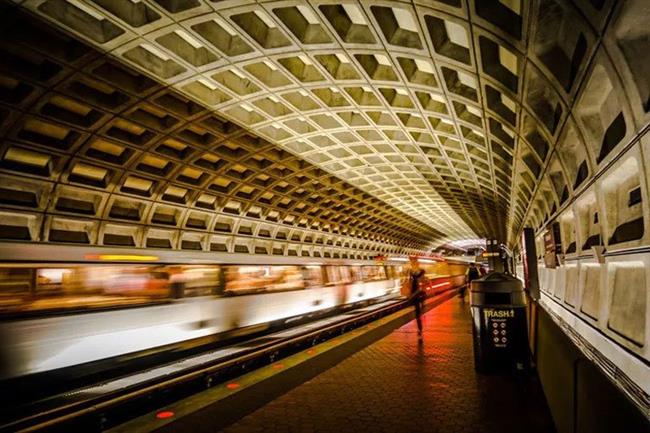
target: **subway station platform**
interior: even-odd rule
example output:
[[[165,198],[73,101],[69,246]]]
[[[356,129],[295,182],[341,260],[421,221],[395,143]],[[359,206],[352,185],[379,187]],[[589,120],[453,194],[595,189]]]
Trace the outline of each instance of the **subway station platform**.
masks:
[[[217,431],[456,432],[650,433],[650,56],[650,0],[433,0],[429,1],[369,0],[0,0],[0,390],[0,428],[0,432],[95,433],[209,433]],[[479,375],[475,373],[469,308],[452,292],[476,277],[475,266],[518,277],[524,283],[534,375],[525,377]],[[425,271],[419,283],[429,296],[425,338],[421,346],[401,289],[419,268]],[[489,305],[510,305],[519,295],[507,297],[494,286]],[[499,343],[523,348],[509,324]]]
[[[160,409],[174,411],[176,419],[158,423],[153,412],[114,431],[201,432],[222,431],[231,433],[240,432],[460,432],[484,433],[531,432],[556,432],[537,376],[516,377],[509,375],[481,375],[474,372],[470,313],[467,301],[447,294],[429,302],[429,310],[423,317],[425,331],[422,343],[418,341],[416,324],[414,320],[395,328],[384,337],[349,355],[340,362],[323,368],[322,363],[312,368],[320,368],[324,371],[261,404],[254,410],[236,415],[241,410],[241,402],[264,398],[274,386],[268,384],[269,376],[278,375],[281,367],[285,376],[280,381],[289,382],[301,375],[290,369],[296,365],[290,358],[267,367],[268,373],[252,373],[209,391],[202,397],[194,397],[173,407]],[[303,356],[324,357],[345,339],[362,339],[386,324],[379,323],[317,346]],[[229,401],[232,391],[242,391],[239,400]],[[252,385],[263,375],[267,381],[257,388]],[[404,316],[406,312],[400,311],[395,316]]]
[[[473,366],[471,319],[467,303],[456,297],[439,305],[424,315],[424,336],[422,344],[418,342],[416,322],[412,321],[325,372],[264,406],[224,430],[229,433],[260,432],[469,432],[475,433],[505,432],[555,432],[540,384],[535,378],[519,379],[508,376],[486,376],[475,373]]]

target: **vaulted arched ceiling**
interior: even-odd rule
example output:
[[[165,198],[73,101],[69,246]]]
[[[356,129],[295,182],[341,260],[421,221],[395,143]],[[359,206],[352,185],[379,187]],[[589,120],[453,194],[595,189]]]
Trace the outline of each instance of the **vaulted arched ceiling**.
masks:
[[[95,186],[97,203],[105,203],[100,220],[112,220],[116,200],[128,197],[142,201],[138,224],[155,225],[156,208],[182,228],[205,194],[216,193],[213,210],[244,216],[257,213],[291,225],[352,235],[359,229],[369,238],[406,248],[425,249],[444,241],[480,236],[512,241],[524,224],[541,225],[647,124],[647,63],[637,57],[649,37],[641,18],[648,16],[642,1],[580,0],[420,1],[334,1],[65,0],[27,0],[21,6],[69,36],[47,41],[47,31],[12,25],[3,44],[9,55],[5,94],[12,101],[3,128],[12,144],[4,143],[4,169],[30,158],[44,162],[45,157],[24,153],[41,149],[58,176],[52,175],[53,185],[96,182],[99,167],[112,173],[105,189]],[[62,195],[76,196],[78,190],[70,186]],[[94,47],[88,50],[74,38]]]

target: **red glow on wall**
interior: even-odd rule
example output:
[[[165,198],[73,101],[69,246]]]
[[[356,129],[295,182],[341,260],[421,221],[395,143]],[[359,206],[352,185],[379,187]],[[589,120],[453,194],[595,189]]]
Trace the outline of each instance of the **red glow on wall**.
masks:
[[[170,411],[161,411],[156,414],[156,418],[161,419],[166,419],[170,418],[174,416],[174,412]]]
[[[226,386],[227,388],[232,390],[235,389],[239,388],[241,386],[237,383],[228,383]]]

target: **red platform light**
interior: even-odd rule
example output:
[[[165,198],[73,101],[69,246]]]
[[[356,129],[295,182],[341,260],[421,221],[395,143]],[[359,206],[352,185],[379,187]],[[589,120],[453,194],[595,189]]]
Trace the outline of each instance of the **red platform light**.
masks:
[[[170,411],[161,411],[156,414],[156,418],[161,419],[166,419],[170,418],[174,416],[174,412]]]
[[[237,383],[228,383],[226,386],[227,388],[232,390],[235,389],[239,388],[241,386]]]

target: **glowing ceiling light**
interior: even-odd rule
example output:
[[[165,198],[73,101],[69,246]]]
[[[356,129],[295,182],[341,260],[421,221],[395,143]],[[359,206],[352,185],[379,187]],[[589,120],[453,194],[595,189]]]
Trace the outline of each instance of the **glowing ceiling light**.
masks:
[[[472,238],[468,239],[465,239],[449,242],[449,245],[452,246],[464,248],[465,247],[474,246],[485,247],[486,243],[486,240],[481,238]]]

